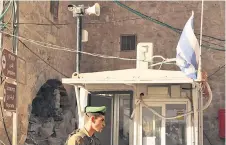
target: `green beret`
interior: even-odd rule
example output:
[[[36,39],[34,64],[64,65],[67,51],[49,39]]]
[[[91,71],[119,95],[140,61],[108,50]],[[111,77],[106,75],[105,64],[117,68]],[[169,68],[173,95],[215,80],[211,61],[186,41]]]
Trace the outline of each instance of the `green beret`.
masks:
[[[89,106],[85,107],[85,113],[99,113],[104,115],[106,111],[106,106],[102,106],[98,107],[94,106]]]

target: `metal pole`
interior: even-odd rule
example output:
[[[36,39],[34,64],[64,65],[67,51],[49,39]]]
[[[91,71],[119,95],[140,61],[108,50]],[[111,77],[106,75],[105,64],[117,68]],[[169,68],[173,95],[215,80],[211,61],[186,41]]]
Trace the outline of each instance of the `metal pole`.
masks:
[[[196,88],[192,90],[192,94],[193,108],[194,112],[193,115],[194,119],[193,117],[194,121],[193,119],[194,123],[193,129],[194,133],[193,131],[194,135],[194,145],[199,145],[198,134],[199,136],[199,127],[198,122],[199,124],[198,120],[199,122],[198,104],[199,92],[197,86],[198,88],[198,84],[197,83],[193,84],[192,88]]]
[[[199,145],[203,145],[203,100],[202,89],[199,96],[199,111],[200,109],[199,116]],[[201,84],[200,82],[200,86],[201,88]]]
[[[18,25],[17,25],[19,21],[19,17],[18,6],[19,2],[18,1],[14,1],[13,4],[14,8],[13,6],[13,35],[18,36]],[[13,112],[13,130],[12,141],[12,145],[16,145],[18,144],[17,141],[17,127],[18,119],[17,104],[16,105],[16,110],[17,111]],[[12,42],[13,44],[13,51],[17,56],[18,44],[18,38],[14,37],[13,38]],[[16,83],[17,81],[17,75],[16,77]],[[16,94],[17,96],[17,91]],[[17,100],[16,101],[17,103]]]
[[[3,0],[0,0],[0,14],[2,14],[3,8]],[[0,51],[2,51],[2,33],[0,33]],[[2,24],[2,20],[0,20],[0,24]]]
[[[0,33],[0,52],[2,52],[3,48],[2,49],[3,46],[3,42],[2,44],[3,40],[2,33]],[[3,8],[3,0],[0,0],[0,14],[2,14]],[[0,84],[2,84],[3,79],[4,78],[0,77]],[[2,24],[2,20],[0,20],[0,24]],[[2,75],[2,70],[0,73],[1,77]],[[0,101],[1,101],[1,97],[0,96]],[[1,67],[0,69],[1,71]],[[0,53],[0,55],[1,55],[1,54]],[[0,103],[1,103],[1,102],[0,102]]]
[[[13,20],[13,35],[18,36],[18,24],[19,20],[18,5],[18,1],[16,1],[13,3],[14,9],[13,7],[14,11],[14,14],[13,17],[14,15]],[[14,52],[17,56],[18,44],[18,38],[17,37],[13,37],[13,41],[12,39],[13,43],[13,54]]]
[[[77,47],[76,62],[76,71],[79,75],[80,71],[80,67],[81,53],[80,53],[82,49],[82,16],[77,16]]]
[[[79,15],[77,17],[77,46],[76,61],[76,71],[79,76],[80,71],[80,67],[81,53],[80,53],[82,49],[82,17],[83,16]],[[75,87],[76,97],[77,102],[78,114],[79,118],[82,117],[81,111],[80,98],[80,89],[79,87]],[[82,125],[80,121],[79,120],[78,126],[81,127],[81,125]]]

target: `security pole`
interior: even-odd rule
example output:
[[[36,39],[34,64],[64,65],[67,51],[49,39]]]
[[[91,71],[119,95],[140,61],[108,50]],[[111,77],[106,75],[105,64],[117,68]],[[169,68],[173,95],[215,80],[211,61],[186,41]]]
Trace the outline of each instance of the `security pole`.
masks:
[[[79,6],[73,5],[68,5],[68,10],[72,12],[73,13],[73,17],[77,17],[77,43],[76,64],[76,71],[79,78],[80,68],[81,53],[82,49],[82,17],[86,14],[90,15],[93,14],[99,16],[100,14],[100,7],[98,3],[95,4],[95,5],[91,7],[85,8],[84,5],[77,5]],[[78,124],[80,128],[82,124],[82,116],[83,116],[81,111],[80,92],[80,88],[78,86],[74,86],[75,88],[76,97],[78,112],[79,118],[79,122]]]
[[[96,3],[91,7],[86,7],[83,5],[79,5],[77,6],[72,4],[68,5],[68,10],[72,12],[73,13],[73,17],[77,17],[77,47],[76,51],[77,49],[76,60],[76,71],[78,75],[80,72],[80,62],[81,58],[82,42],[82,17],[87,14],[88,15],[94,15],[99,16],[100,14],[100,5],[97,3]]]

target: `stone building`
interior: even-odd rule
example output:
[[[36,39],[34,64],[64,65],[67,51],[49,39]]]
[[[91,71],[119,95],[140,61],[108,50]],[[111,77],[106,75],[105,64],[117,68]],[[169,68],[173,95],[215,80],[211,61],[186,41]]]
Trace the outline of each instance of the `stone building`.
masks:
[[[166,58],[174,58],[176,55],[176,48],[180,35],[168,27],[143,18],[120,6],[113,2],[107,1],[100,1],[101,13],[99,17],[93,16],[84,16],[83,26],[89,33],[89,41],[83,44],[83,51],[127,58],[136,58],[136,45],[140,42],[152,42],[154,46],[153,49],[154,55],[160,55]],[[208,80],[213,92],[213,100],[208,109],[204,111],[204,131],[206,136],[204,136],[204,145],[209,145],[214,144],[219,145],[223,145],[224,141],[218,137],[218,110],[225,107],[225,71],[224,67],[225,61],[225,52],[214,49],[217,48],[224,49],[225,42],[224,38],[225,34],[225,2],[221,1],[212,2],[206,1],[204,3],[203,28],[203,39],[202,44],[206,46],[202,50],[202,62],[203,68],[210,76]],[[76,45],[76,22],[72,15],[67,9],[68,2],[60,1],[59,3],[45,2],[19,2],[19,35],[33,40],[45,42],[74,49]],[[50,79],[56,79],[60,80],[64,76],[58,73],[29,51],[23,44],[19,42],[18,49],[18,55],[25,61],[19,61],[19,77],[18,90],[18,125],[18,136],[19,144],[23,144],[27,137],[29,115],[28,106],[31,105],[33,100],[45,82]],[[183,29],[184,25],[190,16],[193,9],[195,15],[194,26],[195,33],[200,33],[201,1],[177,2],[146,1],[138,2],[131,2],[123,1],[122,3],[137,11],[155,19],[179,29]],[[50,49],[28,42],[24,41],[28,48],[29,48],[62,73],[70,77],[75,69],[75,53],[68,52]],[[136,61],[131,61],[115,59],[100,58],[83,54],[81,62],[81,72],[90,72],[134,68],[136,67]],[[3,48],[11,48],[12,41],[11,37],[3,35]],[[7,116],[5,120],[10,137],[12,133],[12,117]],[[0,139],[8,144],[2,123],[0,123]],[[74,4],[83,4],[86,6],[92,6],[95,2],[86,1],[82,2],[73,1]],[[73,88],[65,86],[68,93],[69,99],[73,99]],[[163,65],[161,69],[179,69],[174,65]],[[6,22],[10,17],[10,13],[7,13],[4,19]],[[53,143],[52,139],[49,137],[47,144]],[[52,133],[43,131],[46,136]],[[162,60],[155,59],[156,63]],[[71,116],[69,112],[66,117]],[[50,25],[40,25],[48,23]],[[5,32],[11,32],[6,29]]]
[[[114,2],[109,2],[99,2],[101,6],[101,13],[99,17],[84,17],[84,28],[88,31],[90,40],[86,43],[84,43],[84,51],[114,56],[130,58],[136,58],[136,44],[140,42],[152,42],[154,46],[153,51],[153,55],[160,55],[166,58],[174,58],[176,55],[176,48],[180,35],[171,29],[149,20],[144,19],[128,10],[118,5]],[[212,144],[223,145],[224,141],[219,138],[218,128],[218,110],[226,107],[225,106],[225,51],[220,51],[209,48],[212,47],[225,49],[225,43],[224,39],[225,33],[225,2],[221,1],[212,2],[208,1],[204,2],[203,23],[203,33],[202,44],[209,47],[202,47],[202,60],[203,70],[207,72],[208,75],[211,75],[208,80],[213,92],[213,99],[212,103],[207,110],[204,111],[204,145],[210,145],[206,137],[207,135]],[[182,29],[191,15],[191,12],[194,11],[194,27],[195,33],[200,33],[201,15],[201,1],[177,2],[146,1],[138,2],[131,2],[123,1],[122,3],[133,9],[138,11],[144,14],[176,28]],[[112,70],[134,68],[136,67],[136,61],[130,61],[114,59],[108,59],[82,55],[82,72]],[[163,65],[161,69],[178,69],[176,66],[168,65]],[[214,39],[206,36],[211,36],[223,39],[223,41]],[[92,2],[82,2],[87,5]],[[162,60],[154,60],[158,62]],[[155,69],[159,69],[158,65]],[[199,40],[199,35],[196,36]],[[126,42],[127,46],[124,45]],[[220,67],[221,69],[217,71]]]
[[[19,25],[18,23],[19,30],[19,36],[22,37],[18,42],[18,81],[17,87],[18,91],[17,94],[18,102],[17,100],[18,110],[18,144],[22,145],[26,140],[31,120],[29,118],[31,109],[29,109],[32,105],[32,101],[38,94],[42,94],[42,90],[49,89],[48,91],[55,94],[59,99],[59,94],[62,95],[59,91],[62,86],[55,80],[61,80],[62,77],[70,77],[75,70],[75,53],[53,49],[52,49],[46,44],[42,43],[38,45],[22,39],[24,38],[33,40],[70,48],[71,49],[75,49],[76,45],[76,35],[75,31],[76,25],[74,18],[67,8],[69,2],[64,2],[56,1],[52,2],[48,1],[33,2],[25,1],[23,2],[19,1]],[[13,128],[12,121],[12,114],[4,111],[4,120],[6,124],[6,128],[9,135],[10,141],[12,138],[12,132]],[[4,22],[10,22],[3,31],[12,35],[12,20],[11,18],[12,4],[4,17]],[[8,35],[3,34],[2,48],[12,50],[12,37]],[[0,128],[0,139],[7,145],[9,144],[4,128],[1,115]],[[65,94],[62,96],[73,96],[69,93],[73,88],[65,86],[69,95]],[[5,8],[8,6],[9,2],[5,1]],[[2,90],[4,83],[1,86],[1,94],[3,93]],[[66,25],[55,25],[60,23]],[[57,48],[56,46],[52,46],[53,48]],[[41,87],[45,89],[40,90]],[[51,80],[48,83],[47,80]],[[44,85],[45,83],[50,85]],[[68,112],[69,115],[72,114]],[[55,82],[55,85],[52,83]]]

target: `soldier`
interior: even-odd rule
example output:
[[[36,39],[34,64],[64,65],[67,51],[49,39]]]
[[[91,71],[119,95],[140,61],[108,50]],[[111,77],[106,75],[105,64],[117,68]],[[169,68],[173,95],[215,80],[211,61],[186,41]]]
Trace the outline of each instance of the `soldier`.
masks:
[[[94,136],[94,133],[97,132],[101,132],[105,125],[105,116],[106,108],[105,106],[97,107],[87,106],[85,109],[85,116],[84,118],[85,124],[83,128],[75,130],[75,131],[70,134],[68,140],[67,140],[65,145],[100,145],[100,143],[99,139]]]

